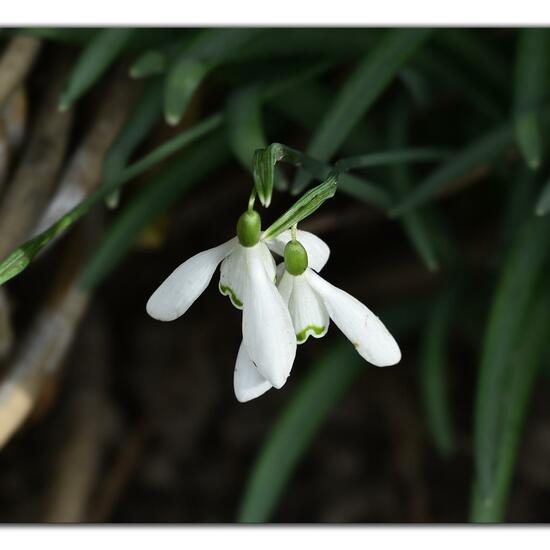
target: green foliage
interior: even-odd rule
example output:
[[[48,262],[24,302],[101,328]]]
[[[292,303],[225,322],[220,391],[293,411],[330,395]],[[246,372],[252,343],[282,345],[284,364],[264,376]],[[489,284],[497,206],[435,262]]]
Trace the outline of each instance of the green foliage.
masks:
[[[544,263],[549,251],[547,237],[550,226],[550,219],[530,217],[525,222],[513,242],[501,272],[488,319],[484,340],[479,375],[475,413],[475,443],[476,491],[480,494],[480,498],[488,498],[495,484],[498,471],[499,452],[505,433],[508,404],[506,398],[508,385],[516,367],[511,360],[523,327],[528,318],[528,308],[533,299],[536,286],[542,275]]]
[[[546,91],[548,66],[547,55],[550,34],[547,29],[529,28],[520,31],[517,52],[516,66],[514,118],[516,139],[520,150],[526,162],[530,168],[535,169],[539,167],[543,150],[542,133],[540,121],[542,104]]]
[[[131,28],[109,28],[101,30],[92,37],[81,54],[70,76],[58,105],[61,110],[66,110],[96,82],[109,67],[128,42],[135,30]]]
[[[398,71],[404,64],[426,40],[430,34],[431,30],[406,28],[389,31],[375,48],[360,63],[341,90],[315,132],[307,151],[309,155],[323,161],[329,160],[358,121],[367,111],[392,81]],[[302,172],[293,184],[293,191],[298,194],[309,184],[309,178]]]

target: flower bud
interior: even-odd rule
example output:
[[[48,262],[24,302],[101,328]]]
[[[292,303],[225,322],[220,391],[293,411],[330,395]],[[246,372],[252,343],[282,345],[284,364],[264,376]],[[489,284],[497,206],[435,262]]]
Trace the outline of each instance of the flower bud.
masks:
[[[239,218],[237,224],[237,234],[240,244],[245,247],[251,247],[256,245],[260,241],[261,227],[261,219],[259,214],[254,210],[250,210],[243,213]]]
[[[295,240],[291,240],[287,244],[284,251],[285,267],[287,272],[292,275],[297,276],[305,272],[308,266],[308,256],[305,248],[301,243]]]

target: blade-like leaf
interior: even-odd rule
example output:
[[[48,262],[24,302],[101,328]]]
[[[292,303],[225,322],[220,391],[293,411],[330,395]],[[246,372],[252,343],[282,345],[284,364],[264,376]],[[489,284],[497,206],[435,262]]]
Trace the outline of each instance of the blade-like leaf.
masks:
[[[355,169],[379,166],[389,166],[397,164],[402,164],[420,162],[429,162],[438,161],[448,157],[450,153],[449,150],[434,148],[412,148],[408,149],[399,149],[373,153],[369,153],[364,155],[341,159],[336,162],[334,166],[337,171],[343,172]]]
[[[539,28],[527,28],[519,31],[519,40],[517,48],[516,63],[514,110],[514,120],[516,139],[520,150],[528,166],[534,170],[540,166],[543,149],[540,121],[541,104],[546,94],[547,74],[549,69],[547,57],[547,50],[549,34],[547,29]]]
[[[436,271],[439,267],[439,263],[435,236],[439,233],[430,223],[425,209],[419,209],[404,215],[401,219],[402,226],[410,242],[424,263],[430,271]],[[410,110],[405,102],[399,102],[390,114],[389,123],[389,142],[392,147],[403,147],[407,143],[410,124]],[[390,181],[395,193],[398,198],[406,195],[412,189],[408,167],[403,165],[395,164],[391,166]]]
[[[168,52],[161,49],[151,49],[140,55],[132,64],[129,70],[129,75],[133,78],[144,78],[163,73],[166,69],[168,65]]]
[[[102,185],[109,186],[118,179],[128,163],[131,156],[146,137],[156,122],[160,119],[162,112],[162,83],[159,79],[149,84],[136,104],[110,148],[104,162],[102,174]],[[118,204],[119,192],[117,191],[107,197],[107,202],[110,207],[114,207]]]
[[[201,60],[197,60],[192,58],[182,58],[175,62],[171,67],[165,79],[164,102],[164,110],[166,121],[171,125],[177,125],[180,121],[188,106],[195,92],[203,80],[213,68],[211,65]]]
[[[339,93],[317,129],[307,150],[308,154],[322,161],[328,161],[340,147],[348,134],[392,81],[398,72],[430,35],[430,29],[401,28],[390,31],[373,50],[360,63]],[[303,172],[298,174],[293,186],[293,192],[297,194],[309,184],[310,177]]]
[[[503,383],[501,387],[500,404],[502,411],[498,428],[499,437],[498,446],[494,455],[493,473],[488,487],[482,490],[482,481],[478,478],[474,484],[471,514],[471,522],[492,523],[505,521],[504,516],[524,423],[537,374],[547,351],[548,329],[550,325],[550,294],[547,288],[542,290],[533,301],[517,344],[509,358]]]
[[[484,338],[476,400],[475,415],[475,459],[478,489],[485,498],[494,483],[499,450],[502,440],[503,416],[507,407],[503,399],[510,367],[510,358],[517,343],[522,327],[526,320],[526,311],[533,295],[535,285],[540,278],[544,262],[550,251],[548,244],[548,233],[550,229],[550,218],[541,218],[531,217],[523,225],[512,245],[495,292]]]
[[[107,28],[100,31],[90,40],[81,54],[69,78],[59,103],[59,109],[66,110],[96,82],[109,67],[134,33],[136,29],[128,28]]]
[[[251,28],[224,28],[220,29],[208,29],[201,31],[195,39],[180,53],[176,55],[168,70],[165,83],[164,106],[165,116],[168,123],[174,125],[179,123],[195,91],[207,75],[218,66],[233,52],[238,51],[262,29]]]
[[[436,448],[441,455],[447,456],[453,451],[454,441],[448,393],[447,377],[449,352],[448,347],[449,334],[456,314],[457,289],[452,287],[443,293],[434,306],[423,336],[420,357],[420,380],[422,397],[430,435]]]
[[[499,126],[467,146],[461,151],[453,155],[450,159],[418,185],[401,201],[390,212],[390,216],[398,216],[426,202],[453,181],[466,175],[469,171],[491,163],[509,146],[513,143],[513,131],[509,123]]]
[[[266,148],[267,142],[263,128],[261,111],[262,105],[262,95],[259,86],[250,86],[239,90],[230,96],[226,110],[226,121],[230,148],[243,167],[253,171],[255,165],[254,156],[257,150]],[[262,178],[262,183],[271,184],[276,188],[281,190],[286,188],[286,182],[282,174],[275,169],[274,178]],[[257,188],[258,197],[263,206],[268,207],[270,203],[273,187]]]

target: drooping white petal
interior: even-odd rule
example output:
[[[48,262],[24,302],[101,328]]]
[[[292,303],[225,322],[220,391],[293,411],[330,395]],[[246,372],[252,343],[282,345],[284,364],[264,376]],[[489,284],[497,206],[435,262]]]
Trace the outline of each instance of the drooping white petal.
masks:
[[[334,286],[323,279],[313,271],[307,269],[306,277],[314,291],[320,296],[331,318],[344,334],[353,344],[364,359],[376,366],[389,366],[398,363],[401,358],[401,352],[395,340],[377,316],[359,301],[344,291]]]
[[[294,276],[285,271],[278,288],[288,306],[296,335],[297,341],[300,344],[305,342],[310,335],[316,338],[324,336],[328,330],[330,320],[329,315],[323,303],[317,294],[311,287],[305,274]]]
[[[241,343],[238,353],[234,373],[234,389],[236,398],[241,402],[246,402],[256,398],[263,394],[273,387],[271,383],[262,376],[250,358],[243,343]]]
[[[290,373],[296,352],[296,340],[290,315],[286,306],[274,283],[271,275],[266,272],[264,259],[261,247],[257,245],[246,249],[246,266],[248,273],[248,283],[245,289],[242,326],[243,332],[243,341],[249,356],[260,372],[274,387],[279,388],[283,386]]]
[[[195,255],[183,263],[171,273],[168,277],[157,289],[148,300],[146,307],[148,314],[154,318],[163,321],[169,321],[174,320],[184,314],[205,289],[208,285],[219,263],[234,250],[238,240],[234,238],[228,242]]]
[[[304,247],[308,254],[309,267],[319,272],[324,266],[328,260],[330,254],[330,250],[327,244],[321,239],[314,234],[306,231],[297,230],[297,239]],[[273,239],[266,242],[270,249],[278,255],[283,256],[286,244],[291,240],[291,231],[287,230],[282,233]]]
[[[246,255],[246,248],[238,244],[232,254],[224,259],[221,265],[220,272],[219,290],[224,295],[229,297],[233,305],[239,309],[243,309],[244,297],[244,290],[247,284]],[[265,244],[260,242],[257,246],[261,255],[264,266],[271,279],[275,281],[275,263],[269,250]]]

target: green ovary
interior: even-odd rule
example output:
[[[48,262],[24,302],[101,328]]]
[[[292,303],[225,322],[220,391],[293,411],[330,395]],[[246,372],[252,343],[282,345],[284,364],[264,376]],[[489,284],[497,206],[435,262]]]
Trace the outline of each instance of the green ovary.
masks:
[[[219,285],[220,292],[224,295],[229,297],[233,305],[238,308],[242,308],[243,307],[243,303],[238,299],[235,293],[230,287],[223,285]]]
[[[314,333],[318,336],[320,336],[325,332],[325,327],[320,327],[312,325],[309,325],[300,332],[296,334],[297,341],[301,343],[306,340],[310,332]]]

